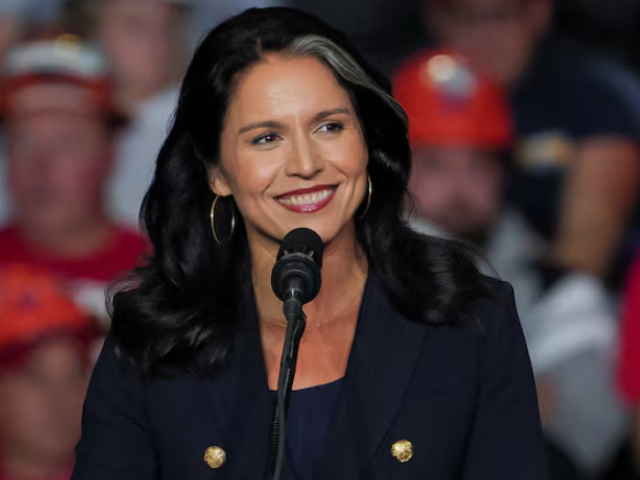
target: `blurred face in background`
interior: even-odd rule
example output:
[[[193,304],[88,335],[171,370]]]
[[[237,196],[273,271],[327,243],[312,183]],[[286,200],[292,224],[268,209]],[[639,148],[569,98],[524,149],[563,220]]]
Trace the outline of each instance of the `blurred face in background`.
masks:
[[[522,73],[531,59],[539,41],[546,31],[550,20],[551,0],[425,0],[427,6],[426,13],[430,31],[434,33],[440,43],[457,51],[467,57],[475,69],[496,79],[505,84],[515,81]]]
[[[75,445],[79,439],[81,420],[82,404],[86,391],[88,376],[88,370],[77,345],[70,340],[59,338],[43,342],[31,352],[26,362],[17,367],[0,373],[0,442],[5,457],[14,457],[23,461],[28,458],[32,463],[54,464],[64,464],[72,460]]]
[[[98,38],[114,70],[115,75],[122,88],[134,91],[140,96],[150,96],[163,90],[176,81],[181,70],[186,49],[186,16],[183,8],[169,2],[161,2],[153,0],[101,0],[104,4],[100,13],[98,28]]]
[[[482,245],[491,229],[496,218],[501,204],[502,182],[502,173],[500,159],[490,153],[465,147],[447,147],[429,146],[415,149],[412,172],[409,184],[409,188],[415,200],[415,207],[419,216],[454,236]]]
[[[7,120],[8,176],[10,189],[13,197],[18,224],[33,232],[56,234],[73,231],[102,218],[103,188],[109,176],[112,152],[111,135],[105,121],[97,111],[73,110],[72,95],[76,93],[61,86],[48,91],[32,92],[27,88],[22,99],[25,111],[18,110]],[[42,109],[38,103],[38,110],[31,112],[25,108],[31,100],[44,101],[43,95],[57,96],[71,102],[63,108],[59,105],[54,109]]]

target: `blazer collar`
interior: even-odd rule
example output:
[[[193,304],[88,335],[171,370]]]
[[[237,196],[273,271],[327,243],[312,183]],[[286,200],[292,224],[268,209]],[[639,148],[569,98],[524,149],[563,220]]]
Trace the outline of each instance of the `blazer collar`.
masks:
[[[274,401],[268,387],[254,293],[249,280],[240,296],[240,319],[225,366],[217,376],[203,379],[202,384],[214,416],[212,439],[227,452],[227,464],[222,468],[226,471],[233,472],[233,480],[254,480],[263,478],[266,464]],[[291,480],[287,471],[282,480]]]
[[[365,288],[357,327],[340,398],[337,405],[334,422],[330,429],[322,456],[330,461],[319,461],[316,479],[321,480],[338,478],[348,480],[361,478],[384,437],[402,401],[419,359],[427,329],[420,325],[406,320],[391,305],[380,281],[374,273],[370,273]],[[219,378],[205,381],[204,386],[215,414],[220,444],[228,453],[228,468],[235,473],[234,479],[254,480],[264,476],[274,401],[269,391],[253,291],[249,288],[244,296],[241,326],[235,340],[228,366]],[[282,480],[294,480],[288,466]]]
[[[374,274],[370,274],[365,290],[357,328],[347,369],[342,395],[337,408],[335,420],[330,432],[323,455],[326,460],[320,463],[316,479],[359,479],[365,475],[367,467],[378,449],[392,447],[382,445],[385,435],[401,405],[418,363],[425,340],[427,329],[402,317],[391,304],[381,282]]]

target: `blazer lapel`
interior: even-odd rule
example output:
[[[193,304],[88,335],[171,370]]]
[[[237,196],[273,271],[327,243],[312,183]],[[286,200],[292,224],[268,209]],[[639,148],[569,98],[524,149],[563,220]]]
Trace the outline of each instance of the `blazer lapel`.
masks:
[[[345,381],[335,417],[317,473],[316,479],[339,479],[350,480],[360,478],[366,473],[366,468],[379,448],[390,449],[391,445],[381,444],[403,399],[417,365],[425,340],[427,327],[405,320],[391,305],[381,284],[374,274],[370,274],[364,293],[360,315],[346,374]]]
[[[362,478],[377,449],[391,447],[382,443],[410,383],[424,344],[427,328],[408,321],[398,314],[389,302],[381,284],[374,274],[370,274],[363,297],[359,320],[340,398],[316,475],[316,479],[334,479],[349,480]],[[210,445],[218,445],[227,451],[227,464],[220,471],[221,477],[236,480],[252,480],[264,478],[274,402],[267,381],[255,302],[252,289],[248,289],[244,296],[241,326],[235,337],[229,361],[219,376],[211,379],[203,379],[202,384],[213,419]],[[294,480],[289,465],[286,461],[282,480]]]
[[[218,431],[215,438],[220,438],[221,446],[227,452],[227,463],[223,468],[227,475],[221,477],[236,480],[252,480],[264,478],[274,404],[274,399],[268,388],[254,295],[250,287],[243,294],[240,328],[236,333],[227,367],[219,378],[204,380],[203,385]],[[282,480],[289,480],[291,475],[287,465]]]

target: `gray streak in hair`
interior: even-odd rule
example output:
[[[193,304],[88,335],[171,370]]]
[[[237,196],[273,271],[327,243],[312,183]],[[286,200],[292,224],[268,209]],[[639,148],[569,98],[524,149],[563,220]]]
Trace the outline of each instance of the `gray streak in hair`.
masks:
[[[371,90],[385,101],[400,118],[407,124],[408,122],[406,113],[400,104],[374,81],[348,53],[332,41],[319,35],[308,35],[297,38],[292,43],[284,54],[288,56],[312,56],[319,59],[327,64],[341,77],[349,83]]]

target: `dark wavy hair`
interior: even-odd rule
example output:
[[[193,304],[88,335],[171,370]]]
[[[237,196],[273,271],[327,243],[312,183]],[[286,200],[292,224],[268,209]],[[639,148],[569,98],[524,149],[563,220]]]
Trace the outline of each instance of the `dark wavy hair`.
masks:
[[[229,350],[240,307],[237,300],[249,277],[244,274],[249,264],[245,232],[241,220],[231,241],[222,246],[215,243],[208,219],[214,196],[208,183],[208,169],[219,162],[220,134],[237,75],[264,59],[265,55],[313,56],[330,68],[340,83],[349,93],[361,123],[369,153],[368,171],[374,188],[369,210],[356,224],[357,238],[367,255],[370,268],[380,279],[395,308],[407,318],[420,322],[442,323],[452,321],[477,297],[487,290],[473,254],[463,245],[447,240],[426,237],[413,232],[404,221],[405,197],[411,162],[406,113],[392,97],[390,83],[362,59],[343,35],[313,16],[288,8],[249,9],[226,21],[210,32],[198,47],[184,79],[171,130],[159,154],[154,179],[143,203],[141,217],[153,247],[151,256],[134,271],[128,283],[116,289],[111,301],[112,321],[111,335],[118,354],[143,367],[146,372],[179,369],[210,373],[222,364]]]

